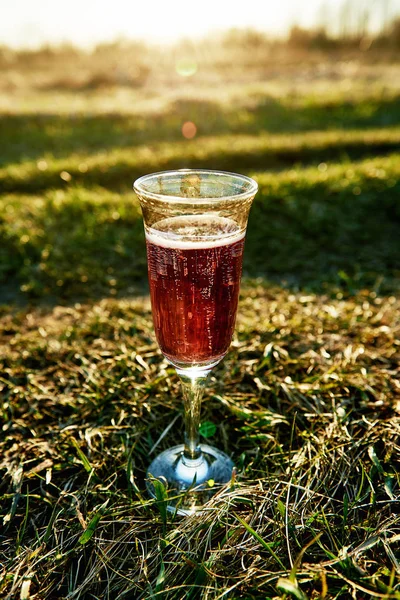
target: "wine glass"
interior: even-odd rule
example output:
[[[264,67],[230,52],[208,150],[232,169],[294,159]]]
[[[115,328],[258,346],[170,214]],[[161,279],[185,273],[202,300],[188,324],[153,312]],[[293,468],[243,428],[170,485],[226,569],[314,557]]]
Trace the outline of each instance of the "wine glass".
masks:
[[[147,488],[150,496],[156,497],[157,480],[161,481],[168,491],[168,509],[185,515],[200,510],[209,497],[232,479],[234,464],[225,453],[199,440],[200,405],[207,378],[212,368],[220,362],[227,352],[231,342],[237,311],[245,236],[249,211],[258,186],[251,178],[236,174],[218,171],[184,169],[145,175],[134,182],[134,189],[140,201],[144,222],[147,249],[148,271],[154,327],[158,343],[163,354],[175,368],[182,384],[185,430],[183,444],[167,449],[154,459],[147,470]]]

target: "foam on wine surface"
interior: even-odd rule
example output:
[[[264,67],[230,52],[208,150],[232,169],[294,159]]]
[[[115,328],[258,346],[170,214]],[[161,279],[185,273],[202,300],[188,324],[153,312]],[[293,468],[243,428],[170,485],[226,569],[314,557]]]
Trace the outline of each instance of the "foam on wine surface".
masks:
[[[208,248],[212,248],[236,242],[244,238],[246,232],[241,230],[235,221],[229,218],[211,215],[191,215],[189,216],[181,216],[164,219],[159,221],[152,226],[146,229],[146,240],[154,244],[169,248],[193,249]]]

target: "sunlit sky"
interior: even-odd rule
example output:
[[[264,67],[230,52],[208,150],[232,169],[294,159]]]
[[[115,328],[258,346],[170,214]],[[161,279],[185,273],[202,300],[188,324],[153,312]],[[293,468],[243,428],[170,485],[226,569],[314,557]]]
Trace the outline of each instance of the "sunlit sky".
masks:
[[[181,0],[23,0],[3,0],[0,21],[0,44],[7,44],[14,47],[36,47],[47,43],[56,44],[67,42],[89,47],[99,42],[113,40],[121,37],[147,40],[152,43],[174,41],[181,38],[201,37],[210,32],[215,32],[235,27],[251,27],[276,34],[282,34],[295,22],[303,26],[311,26],[335,20],[344,1],[350,2],[355,16],[368,6],[370,13],[370,29],[378,29],[386,17],[400,13],[400,0],[203,0],[199,1]]]

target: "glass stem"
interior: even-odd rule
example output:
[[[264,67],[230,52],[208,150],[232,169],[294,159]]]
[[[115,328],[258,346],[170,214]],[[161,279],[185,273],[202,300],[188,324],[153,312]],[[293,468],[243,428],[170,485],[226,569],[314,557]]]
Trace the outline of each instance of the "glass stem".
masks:
[[[184,405],[184,414],[185,428],[184,445],[183,460],[189,463],[198,460],[201,456],[201,450],[199,440],[199,430],[201,402],[208,376],[209,370],[205,371],[196,369],[176,369],[181,381]]]

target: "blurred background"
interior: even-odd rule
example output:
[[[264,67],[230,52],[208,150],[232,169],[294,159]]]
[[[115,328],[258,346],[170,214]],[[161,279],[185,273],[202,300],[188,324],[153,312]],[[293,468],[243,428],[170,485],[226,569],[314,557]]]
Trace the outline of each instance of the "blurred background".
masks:
[[[366,285],[392,289],[397,277],[398,161],[396,157],[400,139],[400,0],[309,0],[281,0],[272,7],[250,0],[244,4],[206,1],[193,10],[183,1],[136,3],[120,0],[111,3],[72,0],[66,5],[42,0],[16,0],[8,6],[0,25],[0,188],[2,192],[0,219],[0,302],[46,299],[56,302],[82,297],[127,294],[146,278],[142,225],[130,184],[136,177],[152,171],[191,166],[245,172],[257,178],[261,187],[250,224],[245,274],[296,288],[356,290]]]
[[[30,91],[86,92],[109,87],[115,101],[116,91],[147,88],[146,100],[154,99],[164,86],[180,91],[183,81],[203,86],[222,81],[232,84],[248,82],[269,84],[271,93],[277,93],[279,85],[285,84],[285,92],[301,89],[312,81],[333,80],[349,86],[356,77],[384,80],[382,69],[375,66],[395,62],[400,46],[400,0],[310,0],[306,6],[299,0],[283,0],[272,8],[252,0],[245,5],[206,1],[192,13],[183,0],[175,0],[165,5],[152,1],[141,5],[125,0],[117,0],[112,4],[88,0],[84,3],[74,0],[65,5],[44,0],[17,0],[7,8],[6,18],[0,22],[1,92],[13,96],[8,99],[15,108],[15,94]],[[69,110],[79,110],[83,103],[69,96]],[[394,83],[393,70],[384,69],[388,86]],[[103,101],[104,108],[111,108],[109,95]],[[2,98],[2,105],[8,107],[7,98]],[[135,108],[125,105],[125,111]]]

